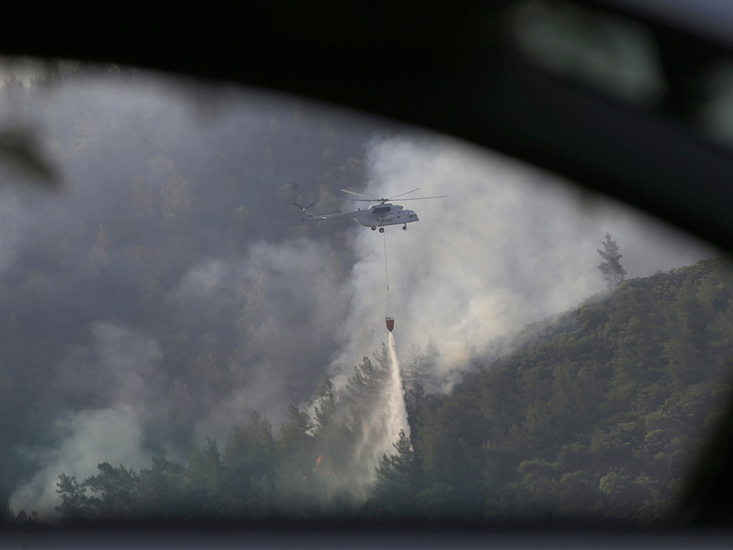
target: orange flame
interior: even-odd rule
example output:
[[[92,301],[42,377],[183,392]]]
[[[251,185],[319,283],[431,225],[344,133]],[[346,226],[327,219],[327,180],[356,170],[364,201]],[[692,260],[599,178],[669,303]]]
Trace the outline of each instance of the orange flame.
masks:
[[[316,464],[313,469],[314,473],[318,468],[322,459],[323,459],[324,455],[320,455],[322,456],[319,456],[316,462]]]

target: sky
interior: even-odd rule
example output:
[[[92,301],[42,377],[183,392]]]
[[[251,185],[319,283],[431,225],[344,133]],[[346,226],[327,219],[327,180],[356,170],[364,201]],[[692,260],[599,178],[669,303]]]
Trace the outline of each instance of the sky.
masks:
[[[184,462],[192,446],[211,436],[223,442],[235,423],[245,423],[253,410],[269,418],[276,433],[290,403],[308,409],[319,378],[330,373],[342,389],[357,364],[387,341],[384,316],[395,317],[394,348],[402,360],[433,342],[441,354],[430,376],[430,391],[445,392],[477,363],[491,340],[532,322],[569,310],[604,289],[597,251],[609,232],[617,242],[630,279],[691,264],[714,254],[708,246],[611,199],[588,196],[557,177],[458,140],[285,97],[236,88],[188,90],[145,74],[104,73],[68,79],[37,95],[0,97],[0,128],[26,123],[40,133],[43,147],[61,175],[61,189],[48,194],[24,183],[0,189],[0,326],[11,358],[0,369],[0,382],[11,380],[15,399],[4,403],[21,421],[0,424],[7,478],[21,481],[12,486],[11,507],[51,513],[56,503],[55,482],[61,472],[83,479],[103,460],[140,470],[158,453]],[[353,203],[322,199],[344,196],[342,188],[376,197],[397,195],[419,187],[409,198],[445,194],[447,198],[397,203],[417,211],[421,221],[380,234],[346,219],[306,224],[292,203],[311,204],[316,214],[353,208]],[[200,109],[208,92],[215,109]]]

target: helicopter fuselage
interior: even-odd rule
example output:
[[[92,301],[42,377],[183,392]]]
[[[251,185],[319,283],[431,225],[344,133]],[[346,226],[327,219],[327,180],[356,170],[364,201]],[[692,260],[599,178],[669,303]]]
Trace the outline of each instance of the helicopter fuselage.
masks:
[[[391,225],[402,225],[413,222],[420,221],[417,215],[413,210],[405,209],[399,205],[395,205],[388,203],[386,204],[375,205],[364,211],[362,215],[355,217],[357,222],[366,227],[376,228]]]
[[[323,215],[313,215],[306,209],[303,210],[308,214],[309,219],[316,221],[323,221],[341,218],[352,218],[363,226],[372,228],[373,230],[391,225],[402,225],[405,229],[407,223],[419,221],[417,214],[413,210],[405,209],[400,205],[386,203],[372,206],[365,210],[358,210],[349,212]]]
[[[408,223],[419,221],[417,214],[413,210],[405,209],[400,205],[394,204],[387,201],[410,194],[421,189],[417,188],[410,191],[388,198],[381,198],[371,197],[345,189],[340,190],[344,192],[361,198],[347,198],[343,200],[370,202],[379,202],[364,210],[359,209],[355,211],[322,215],[314,215],[308,209],[312,204],[306,208],[294,202],[293,204],[302,210],[303,220],[307,214],[308,220],[323,221],[341,218],[352,218],[360,224],[373,230],[378,229],[383,233],[385,226],[394,225],[402,225],[406,231]],[[445,198],[445,194],[438,196],[404,198],[400,200],[419,200]],[[324,197],[329,199],[333,197]]]

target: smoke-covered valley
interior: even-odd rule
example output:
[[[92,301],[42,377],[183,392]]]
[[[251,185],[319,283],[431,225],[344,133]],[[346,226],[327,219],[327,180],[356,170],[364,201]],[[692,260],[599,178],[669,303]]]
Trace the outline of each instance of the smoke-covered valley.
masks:
[[[394,315],[396,350],[406,366],[430,347],[435,351],[423,376],[428,391],[445,392],[484,360],[490,340],[573,306],[604,288],[596,252],[608,231],[619,242],[629,279],[694,263],[713,254],[708,247],[608,199],[583,195],[557,178],[465,143],[289,97],[277,97],[240,89],[195,87],[196,93],[179,90],[184,84],[141,72],[110,69],[92,72],[67,71],[26,86],[11,80],[0,91],[0,124],[31,126],[59,175],[60,189],[48,192],[10,171],[0,192],[0,332],[3,351],[0,366],[0,439],[4,490],[11,507],[52,515],[57,502],[56,483],[61,472],[81,479],[94,474],[98,463],[112,460],[139,471],[157,454],[183,461],[210,436],[223,443],[235,425],[246,425],[253,412],[268,418],[276,433],[288,419],[288,404],[316,413],[315,393],[324,375],[332,375],[337,392],[347,388],[355,366],[379,351],[387,338],[383,317]],[[354,204],[326,199],[343,198],[342,188],[377,197],[396,195],[420,187],[419,195],[448,195],[445,199],[406,202],[420,214],[420,223],[387,228],[385,236],[346,220],[304,224],[294,203],[311,204],[315,214],[351,210]],[[363,434],[368,451],[346,461],[365,472],[357,490],[365,494],[380,459],[406,425],[400,407],[392,402],[389,415],[376,410]],[[386,292],[385,241],[391,292]]]

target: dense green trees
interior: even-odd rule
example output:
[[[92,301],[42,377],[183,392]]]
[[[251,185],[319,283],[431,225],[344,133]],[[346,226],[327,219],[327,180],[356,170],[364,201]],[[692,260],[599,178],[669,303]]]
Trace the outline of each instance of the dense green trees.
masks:
[[[74,476],[68,476],[65,474],[60,474],[57,486],[58,488],[56,492],[60,495],[61,501],[61,505],[55,508],[63,518],[71,521],[86,517],[91,514],[91,509],[88,496],[86,494],[86,484],[79,483]]]
[[[360,516],[375,521],[401,520],[503,522],[513,518],[580,517],[599,519],[623,518],[643,523],[659,521],[671,508],[696,450],[715,422],[729,387],[724,380],[732,354],[733,281],[723,261],[716,258],[685,268],[623,283],[610,293],[594,297],[574,310],[533,329],[534,338],[516,337],[524,343],[513,352],[469,376],[448,395],[426,394],[421,386],[420,362],[439,360],[435,348],[425,354],[414,350],[406,366],[411,435],[401,432],[390,454],[383,455],[367,500],[350,497]],[[193,450],[186,466],[156,456],[151,470],[133,471],[100,463],[98,474],[80,483],[63,473],[58,482],[61,505],[57,508],[65,520],[142,516],[239,519],[265,517],[315,518],[345,514],[344,488],[360,466],[357,445],[363,444],[370,408],[377,404],[388,362],[385,349],[357,365],[343,392],[337,392],[330,377],[321,378],[310,412],[289,406],[288,417],[275,437],[267,420],[254,413],[245,427],[233,427],[222,454],[213,439]]]
[[[395,454],[383,456],[381,464],[377,469],[377,479],[374,486],[371,499],[365,504],[364,509],[367,514],[383,518],[412,518],[416,516],[416,489],[421,485],[411,442],[402,429],[399,435],[399,440],[394,444]]]

